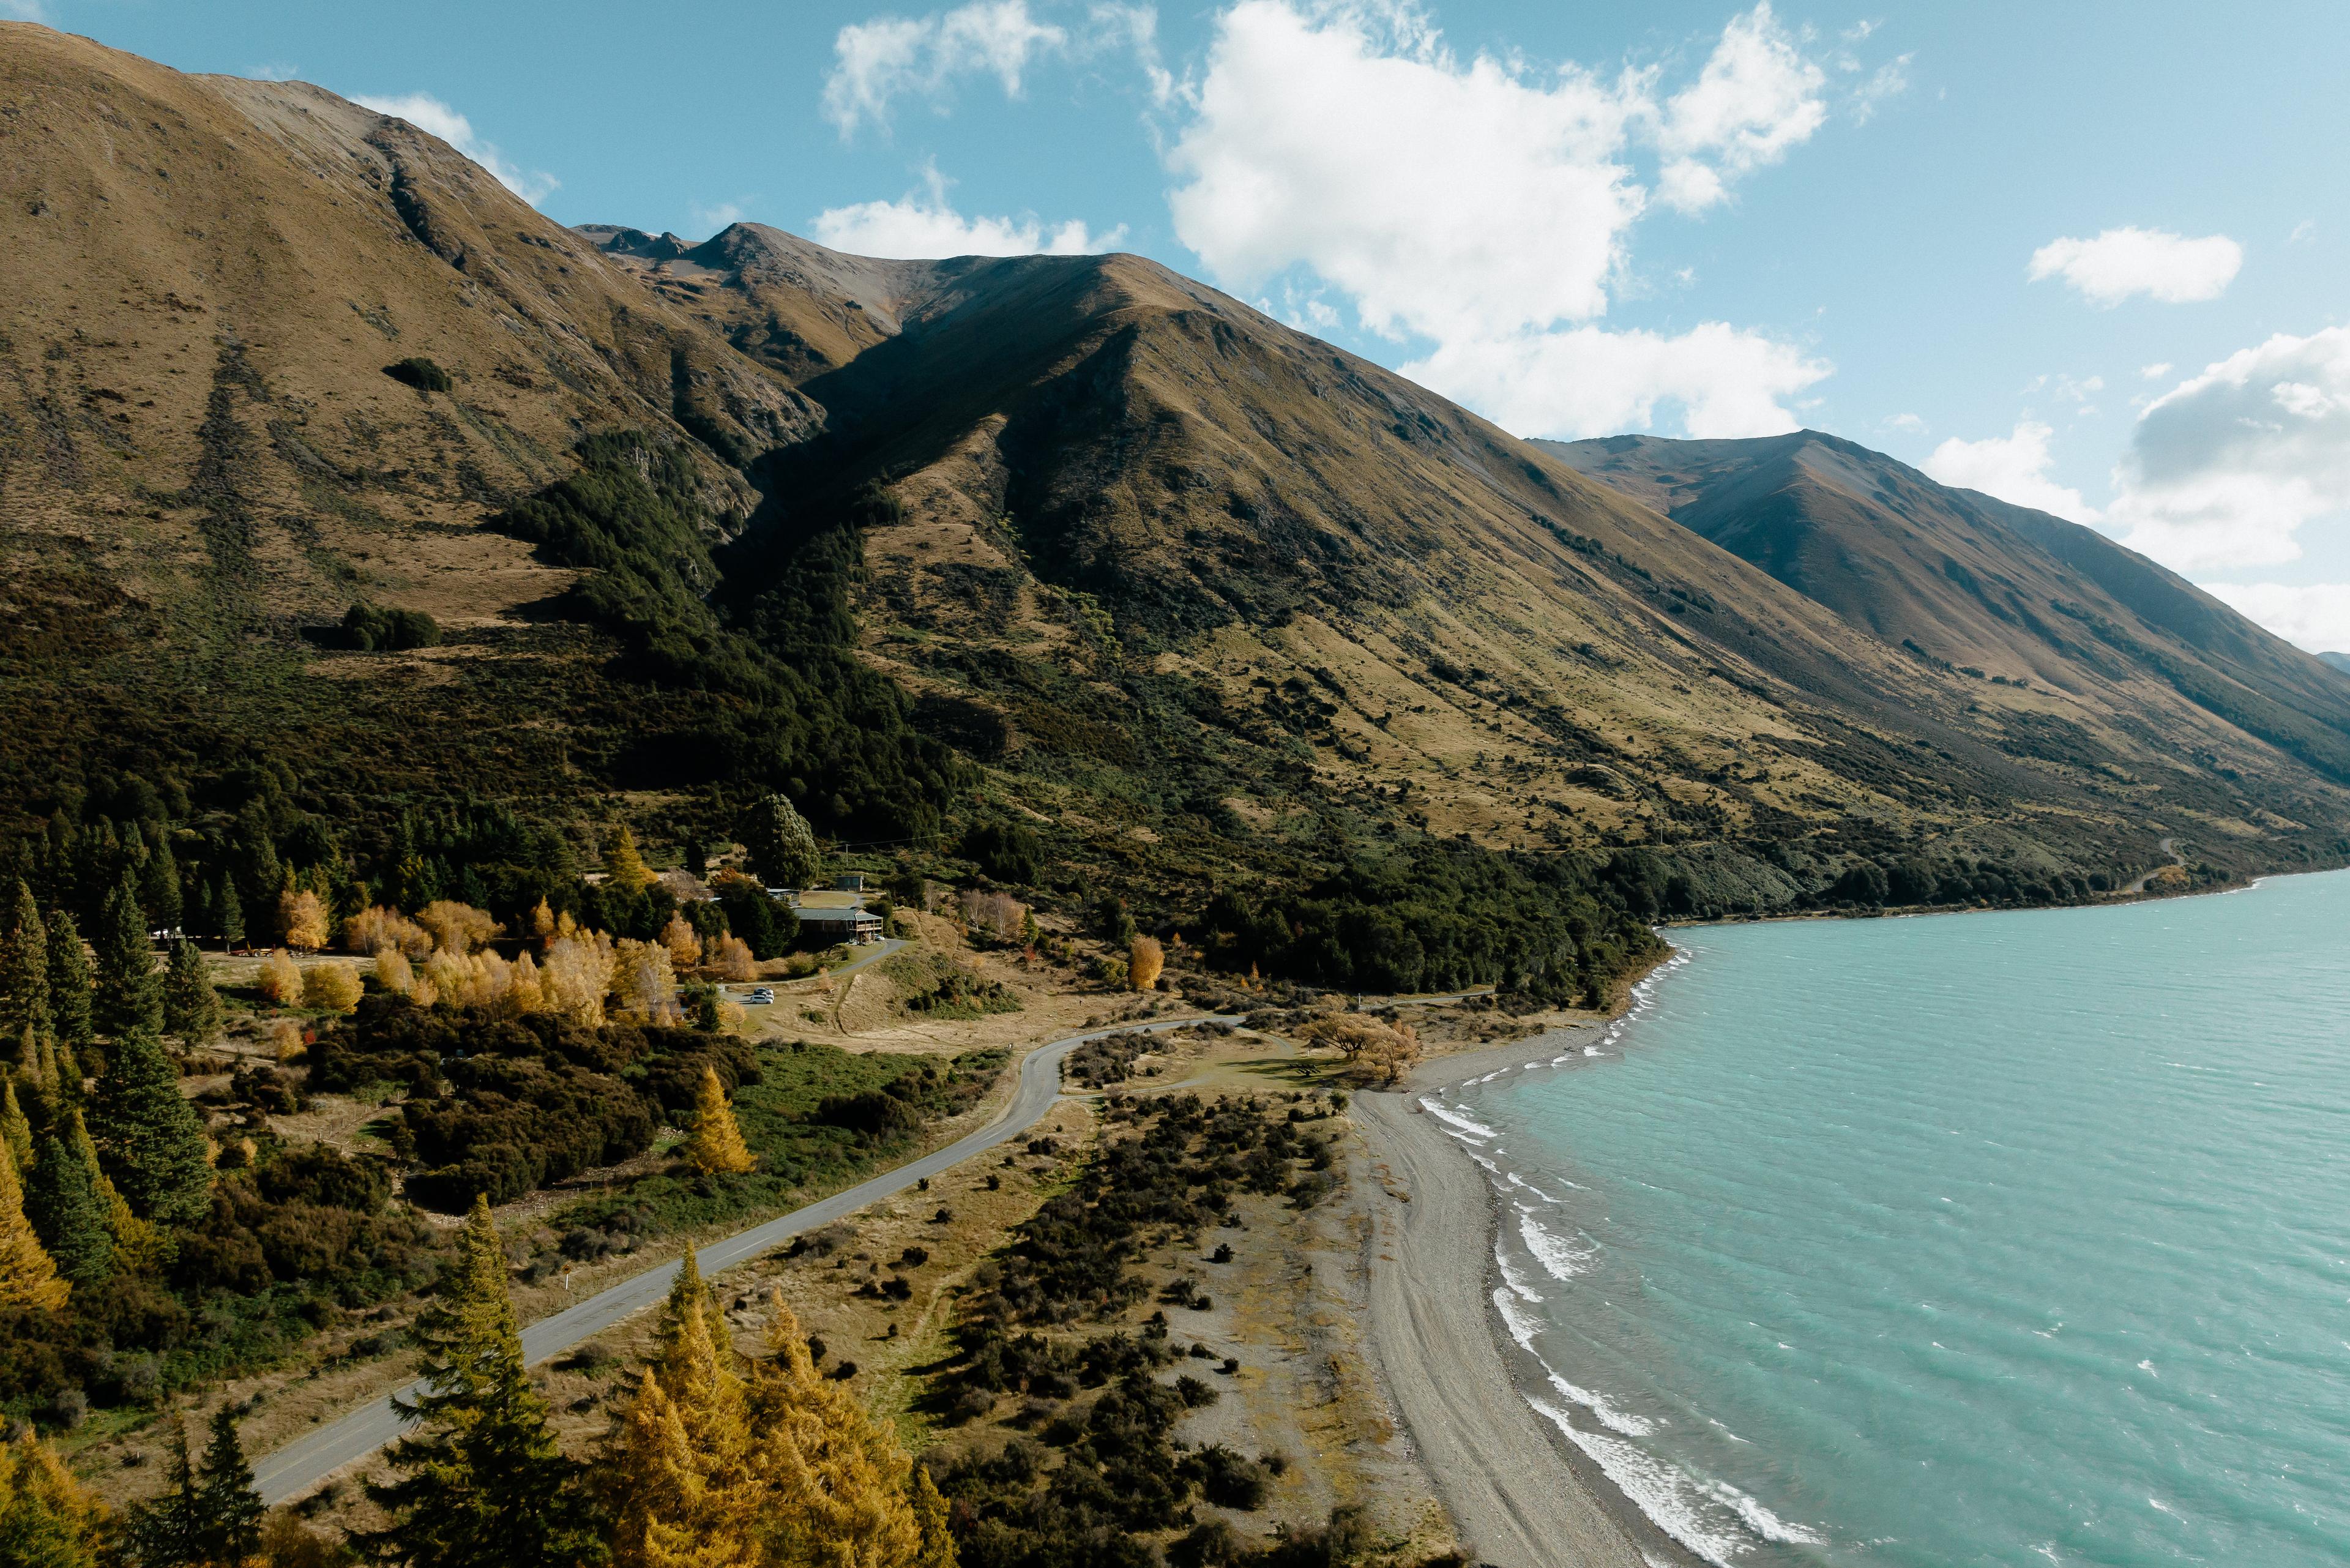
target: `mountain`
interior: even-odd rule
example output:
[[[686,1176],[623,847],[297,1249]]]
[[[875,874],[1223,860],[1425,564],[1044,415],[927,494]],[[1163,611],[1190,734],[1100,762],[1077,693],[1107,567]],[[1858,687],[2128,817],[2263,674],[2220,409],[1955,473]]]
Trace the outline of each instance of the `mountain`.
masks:
[[[751,223],[699,243],[611,225],[564,230],[422,131],[305,86],[185,76],[28,25],[0,25],[0,196],[18,213],[0,271],[0,503],[12,584],[0,622],[0,795],[32,815],[120,775],[286,777],[301,806],[398,859],[389,813],[505,802],[573,835],[620,815],[655,842],[723,827],[746,793],[780,787],[843,843],[935,857],[1022,826],[1041,836],[1047,880],[1182,911],[1230,888],[1297,887],[1364,852],[1592,851],[1648,909],[1694,914],[1886,894],[1890,867],[1912,897],[2059,897],[2146,868],[2166,836],[2230,871],[2339,858],[2345,804],[2336,678],[2125,551],[1981,510],[1946,523],[1921,478],[1806,483],[1846,510],[1762,548],[1782,485],[1690,520],[1715,470],[1652,483],[1518,440],[1423,389],[1137,256],[858,259]],[[371,652],[337,629],[354,605],[429,613],[439,645]],[[1897,501],[1918,543],[1871,544]],[[1887,460],[1836,445],[1856,473]]]
[[[2324,651],[2315,655],[2319,659],[2331,668],[2350,674],[2350,652],[2335,651]]]

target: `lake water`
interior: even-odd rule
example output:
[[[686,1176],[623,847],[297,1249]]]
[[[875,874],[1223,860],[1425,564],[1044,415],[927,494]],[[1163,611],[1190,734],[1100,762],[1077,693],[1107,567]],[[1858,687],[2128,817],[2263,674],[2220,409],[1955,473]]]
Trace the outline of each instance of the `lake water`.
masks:
[[[2222,1564],[2270,1568],[2350,1563],[2350,871],[2277,879],[2240,893],[2108,909],[1708,928],[1672,933],[1684,954],[1644,986],[1638,1012],[1601,1036],[1582,1031],[1572,1055],[1434,1095],[1505,1200],[1498,1300],[1516,1335],[1551,1371],[1539,1405],[1666,1527],[1711,1560],[1742,1564]]]

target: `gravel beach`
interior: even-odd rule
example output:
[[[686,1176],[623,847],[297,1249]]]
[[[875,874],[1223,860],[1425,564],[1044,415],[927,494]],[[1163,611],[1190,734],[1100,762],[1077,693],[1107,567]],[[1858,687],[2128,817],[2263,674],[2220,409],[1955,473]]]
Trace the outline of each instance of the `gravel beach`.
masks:
[[[1495,1203],[1485,1179],[1466,1154],[1417,1103],[1419,1090],[1554,1052],[1524,1042],[1425,1063],[1399,1092],[1359,1095],[1353,1106],[1386,1191],[1368,1191],[1375,1223],[1369,1249],[1368,1349],[1379,1376],[1469,1552],[1493,1568],[1660,1568],[1700,1562],[1657,1528],[1586,1458],[1530,1407],[1517,1385],[1511,1345],[1492,1303]]]

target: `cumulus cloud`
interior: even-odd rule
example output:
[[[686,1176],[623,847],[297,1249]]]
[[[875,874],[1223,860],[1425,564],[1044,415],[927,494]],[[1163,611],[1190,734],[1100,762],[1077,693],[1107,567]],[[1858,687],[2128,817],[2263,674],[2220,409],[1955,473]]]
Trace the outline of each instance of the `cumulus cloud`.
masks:
[[[359,96],[353,100],[377,112],[400,119],[440,139],[484,170],[517,196],[536,206],[559,187],[559,181],[545,171],[526,171],[503,157],[496,147],[477,134],[465,116],[433,96],[421,92],[389,97]]]
[[[1656,138],[1666,160],[1657,185],[1659,200],[1682,211],[1698,211],[1727,199],[1727,182],[1783,159],[1791,149],[1810,138],[1826,118],[1824,70],[1800,54],[1766,2],[1731,21],[1695,81],[1663,104]]]
[[[2186,303],[2218,298],[2236,275],[2243,261],[2241,244],[2225,235],[2189,238],[2164,231],[2126,227],[2107,230],[2090,239],[2061,238],[2035,251],[2027,268],[2032,282],[2060,276],[2097,306],[2111,307],[2138,294],[2165,303]]]
[[[1719,202],[1729,182],[1782,157],[1821,123],[1821,71],[1803,59],[1766,4],[1733,20],[1690,86],[1659,99],[1655,72],[1631,69],[1607,80],[1575,64],[1541,71],[1516,61],[1454,57],[1423,15],[1406,5],[1243,0],[1221,16],[1201,78],[1186,91],[1191,118],[1169,154],[1175,232],[1223,283],[1253,292],[1292,272],[1308,273],[1347,298],[1365,330],[1433,346],[1406,371],[1525,433],[1575,435],[1650,420],[1659,401],[1679,405],[1691,431],[1734,435],[1794,427],[1778,400],[1828,372],[1795,348],[1720,322],[1675,337],[1596,328],[1627,264],[1627,235],[1650,202],[1632,160],[1654,146],[1660,199],[1694,211]]]
[[[1970,441],[1953,437],[1940,443],[1922,464],[1926,472],[1943,483],[1979,491],[2015,504],[2044,511],[2076,522],[2095,521],[2100,514],[2086,504],[2078,491],[2063,485],[2049,474],[2054,462],[2049,444],[2054,430],[2045,424],[2026,421],[2018,423],[2009,436]]]
[[[1097,254],[1114,248],[1126,235],[1123,224],[1105,234],[1093,234],[1080,219],[1047,225],[1032,217],[963,217],[946,200],[946,181],[931,170],[926,190],[894,202],[876,201],[827,210],[816,216],[812,226],[820,244],[854,254],[899,259],[933,259],[962,255],[1066,254]]]
[[[936,16],[919,18],[886,17],[843,27],[835,39],[836,64],[827,78],[823,98],[825,112],[847,138],[865,120],[886,124],[892,99],[906,93],[937,98],[958,75],[993,75],[1008,96],[1019,97],[1024,72],[1037,57],[1066,49],[1069,37],[1065,28],[1035,19],[1024,0],[975,0]]]
[[[2303,337],[2281,334],[2209,367],[2150,404],[2140,416],[2116,480],[2118,495],[2111,510],[2128,545],[2179,570],[2244,568],[2281,564],[2301,556],[2301,530],[2318,520],[2350,511],[2350,328],[2332,327]]]
[[[2350,651],[2350,584],[2290,585],[2265,582],[2248,584],[2204,584],[2204,588],[2265,628],[2309,651]]]

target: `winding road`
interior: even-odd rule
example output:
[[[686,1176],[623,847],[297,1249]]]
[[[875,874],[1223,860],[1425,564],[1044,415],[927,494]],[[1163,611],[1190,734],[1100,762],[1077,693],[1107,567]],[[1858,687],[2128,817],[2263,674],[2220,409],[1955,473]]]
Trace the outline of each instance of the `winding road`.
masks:
[[[1022,1062],[1019,1084],[1012,1102],[995,1121],[941,1148],[838,1193],[712,1243],[696,1253],[702,1273],[712,1277],[772,1250],[802,1232],[831,1223],[1023,1134],[1043,1117],[1060,1092],[1060,1064],[1068,1053],[1087,1041],[1123,1034],[1156,1033],[1201,1023],[1239,1023],[1239,1018],[1211,1014],[1101,1029],[1056,1040],[1032,1051]],[[322,1427],[255,1463],[254,1483],[265,1505],[274,1507],[304,1494],[340,1469],[390,1444],[406,1425],[392,1398],[414,1396],[422,1386],[418,1382]],[[521,1339],[525,1364],[536,1366],[666,1298],[680,1264],[673,1260],[629,1279],[524,1328]]]
[[[2174,838],[2166,836],[2158,841],[2158,851],[2168,857],[2169,865],[2185,865],[2184,857],[2176,850]],[[2143,894],[2155,871],[2150,871],[2142,875],[2118,891],[2124,895]]]

